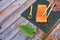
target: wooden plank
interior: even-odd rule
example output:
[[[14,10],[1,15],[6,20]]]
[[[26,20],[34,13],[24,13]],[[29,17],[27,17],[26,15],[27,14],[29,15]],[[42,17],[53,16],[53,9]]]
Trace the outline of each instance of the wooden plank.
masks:
[[[7,39],[11,40],[19,31],[19,29],[17,28],[13,30],[10,36],[9,36],[4,40],[9,40]]]
[[[9,25],[11,25],[15,20],[16,22],[16,18],[17,19],[20,17],[21,13],[22,13],[29,7],[37,0],[31,0],[33,1],[29,0],[28,1],[17,10],[15,11],[18,11],[14,13],[16,14],[12,13],[15,15],[10,16],[12,17],[8,19],[5,23],[3,21],[4,25],[3,23],[2,28],[0,31],[0,33],[1,33],[9,27]],[[27,7],[26,8],[26,6],[27,6]]]
[[[26,19],[22,17],[21,17],[19,21],[18,20],[17,24],[23,24],[24,21],[25,23]]]
[[[18,23],[22,24],[25,23],[26,24],[30,21],[26,22],[26,21],[27,20],[22,17],[17,21],[17,23],[12,24],[15,25],[16,28],[11,32],[11,34],[4,40],[8,40],[9,39],[10,40],[17,35],[17,33],[21,30],[18,29],[17,24],[20,24]],[[25,20],[21,21],[23,19]],[[25,22],[24,23],[24,21],[25,21]],[[23,23],[20,23],[21,22]]]
[[[4,39],[10,35],[13,30],[14,30],[15,26],[14,25],[12,26],[7,28],[7,30],[6,30],[1,34],[0,35],[0,39],[4,40]]]
[[[6,38],[12,33],[13,30],[16,28],[16,25],[12,25],[11,27],[8,27],[6,31],[5,31],[0,35],[0,39],[4,40]],[[20,21],[19,20],[23,23],[25,21],[23,17],[21,17],[21,19],[19,18],[20,19],[15,22],[15,24]],[[23,19],[23,20],[22,19]],[[22,20],[22,21],[21,20]]]
[[[20,31],[17,35],[18,36],[14,36],[16,37],[11,40],[27,40],[25,39],[29,40],[32,39],[27,37],[27,35],[25,38],[25,35],[23,35],[23,32],[20,36],[19,33],[20,35]],[[33,24],[30,22],[27,24],[32,26],[32,27],[37,29],[37,27]],[[26,20],[23,24],[26,22],[28,22],[28,20]],[[21,36],[22,34],[23,36]],[[34,40],[36,40],[35,38]]]
[[[26,36],[21,32],[19,32],[16,36],[16,37],[11,40],[26,40],[27,36]]]
[[[7,7],[16,0],[2,0],[0,3],[0,12]]]
[[[37,30],[37,26],[36,26],[32,23],[31,22],[28,24],[32,26],[32,28],[36,28]]]
[[[15,11],[17,10],[15,9],[17,9],[24,4],[27,0],[17,0],[8,7],[2,11],[0,13],[1,14],[3,15],[0,15],[0,23],[2,21],[10,15]]]
[[[6,23],[3,23],[2,27],[1,25],[2,29],[0,30],[0,34],[1,33],[5,30],[12,24],[20,17],[21,17],[21,14],[17,12],[18,13],[16,13],[12,15],[11,16],[9,19],[4,22]]]
[[[29,23],[29,21],[22,17],[20,18],[20,20],[19,19],[17,23],[20,23],[21,24],[26,24],[29,23],[29,25],[31,25],[33,28],[37,28],[32,23]],[[4,36],[4,37],[1,38],[3,40],[8,37],[9,35],[11,35],[11,31],[13,31],[13,30],[9,31],[9,33],[6,33],[6,34],[4,33],[5,35],[2,34],[1,36]],[[24,37],[24,36],[22,38],[20,38],[21,36],[19,37],[17,36],[17,37],[20,38],[20,40],[23,38],[27,39],[27,37]],[[12,29],[14,29],[15,27],[14,27],[15,25],[11,26]],[[16,39],[16,37],[13,39],[14,40]],[[9,29],[6,32],[8,32]],[[24,23],[23,22],[24,22]],[[33,27],[34,26],[34,27]],[[15,32],[14,33],[15,33]],[[23,34],[22,34],[23,35]],[[5,36],[6,35],[6,36]],[[10,37],[9,38],[10,38]]]
[[[52,30],[52,32],[47,36],[45,40],[59,40],[60,38],[60,23],[58,24],[57,24],[56,28]]]

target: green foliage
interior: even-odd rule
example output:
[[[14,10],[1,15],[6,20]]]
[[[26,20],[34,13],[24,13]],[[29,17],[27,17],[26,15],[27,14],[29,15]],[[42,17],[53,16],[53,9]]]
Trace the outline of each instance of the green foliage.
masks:
[[[36,29],[33,28],[29,25],[18,25],[18,27],[21,31],[22,32],[27,36],[32,37],[35,35]]]

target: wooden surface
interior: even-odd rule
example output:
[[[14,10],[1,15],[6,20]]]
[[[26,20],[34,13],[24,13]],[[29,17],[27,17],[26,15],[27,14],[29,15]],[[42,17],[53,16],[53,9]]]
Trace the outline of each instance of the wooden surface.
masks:
[[[36,28],[37,27],[21,16],[21,13],[26,10],[27,8],[30,7],[36,0],[29,0],[28,1],[27,0],[24,2],[24,5],[22,5],[22,3],[19,2],[23,2],[24,0],[22,1],[22,0],[15,0],[16,1],[11,4],[6,8],[3,11],[0,12],[0,26],[2,22],[2,26],[1,27],[2,27],[2,29],[0,29],[0,38],[1,40],[26,40],[28,37],[24,35],[22,32],[20,32],[20,30],[18,29],[17,24],[28,24],[31,25],[33,28]],[[26,6],[28,6],[26,7]],[[25,2],[26,2],[26,3]],[[21,4],[21,5],[20,4]],[[18,38],[18,39],[17,39]]]
[[[7,18],[9,16],[15,11],[17,10],[15,9],[17,9],[28,0],[23,1],[19,0],[17,0],[14,2],[8,7],[1,12],[0,13],[1,14],[0,17],[0,22]],[[19,2],[20,1],[22,2]]]
[[[2,0],[0,3],[0,12],[8,6],[16,0]]]
[[[1,27],[3,28],[0,31],[1,34],[5,30],[6,30],[6,28],[7,28],[14,23],[17,19],[20,18],[22,12],[25,11],[30,5],[33,4],[36,0],[33,0],[33,1],[29,0],[25,4],[20,7],[18,6],[18,8],[15,8],[16,11],[14,11],[14,8],[15,6],[17,7],[16,5],[15,6],[11,6],[11,7],[9,6],[7,9],[8,9],[9,11],[5,10],[5,11],[2,11],[2,13],[8,12],[6,13],[6,15],[4,14],[2,16],[0,16],[1,17],[1,20],[0,21],[1,21],[0,24],[2,23],[2,26]],[[17,2],[13,4],[16,4],[16,3],[18,4],[17,2],[20,0],[17,0]],[[26,5],[27,7],[25,7]],[[10,9],[11,9],[11,10]],[[12,9],[13,9],[13,10]],[[17,10],[16,9],[17,9]],[[13,12],[14,11],[14,12]],[[9,16],[9,17],[8,17]]]
[[[23,17],[21,16],[22,12],[23,12],[35,2],[37,0],[27,0],[29,1],[26,0],[26,4],[25,2],[24,5],[20,5],[20,1],[19,3],[20,0],[16,0],[12,3],[2,11],[0,13],[0,26],[2,22],[2,27],[1,25],[2,29],[0,29],[0,39],[3,40],[31,40],[31,38],[29,38],[20,31],[17,26],[19,24],[27,24],[32,26],[32,27],[37,29],[37,27],[33,24],[27,20]],[[37,40],[35,38],[37,37],[33,38],[32,40]],[[41,35],[43,33],[38,33]],[[27,7],[26,8],[26,6],[27,6]]]

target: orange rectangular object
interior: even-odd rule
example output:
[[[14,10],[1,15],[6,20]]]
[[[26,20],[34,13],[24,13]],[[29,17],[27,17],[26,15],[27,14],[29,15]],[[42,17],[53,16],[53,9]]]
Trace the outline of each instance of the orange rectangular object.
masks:
[[[47,6],[46,5],[38,5],[38,8],[37,8],[37,13],[36,13],[36,22],[47,22],[47,12],[44,15],[43,14],[47,8]],[[43,15],[43,16],[42,16]]]

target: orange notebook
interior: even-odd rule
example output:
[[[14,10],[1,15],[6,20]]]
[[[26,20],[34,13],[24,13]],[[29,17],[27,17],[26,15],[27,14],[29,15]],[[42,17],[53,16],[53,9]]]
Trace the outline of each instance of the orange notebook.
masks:
[[[36,16],[36,22],[47,22],[47,11],[42,17],[42,15],[45,11],[47,8],[47,6],[45,5],[38,5]]]

